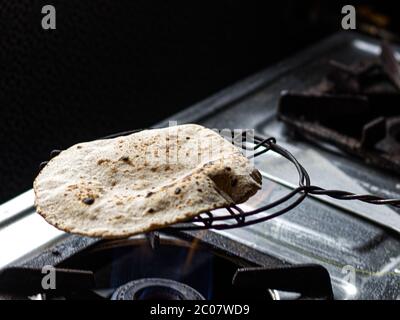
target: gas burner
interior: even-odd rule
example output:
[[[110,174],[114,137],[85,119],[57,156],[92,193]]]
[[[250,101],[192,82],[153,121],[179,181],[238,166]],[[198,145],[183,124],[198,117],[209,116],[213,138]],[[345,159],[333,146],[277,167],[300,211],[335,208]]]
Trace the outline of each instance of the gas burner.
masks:
[[[188,285],[172,280],[160,278],[145,278],[130,282],[118,288],[111,297],[112,300],[204,300],[205,298],[197,291]]]
[[[270,260],[271,267],[263,267],[235,254],[237,243],[230,247],[227,242],[223,243],[223,248],[203,242],[199,239],[177,234],[173,236],[162,233],[158,235],[157,246],[152,245],[151,237],[139,236],[124,240],[102,241],[59,262],[55,267],[57,285],[54,290],[43,290],[41,283],[43,275],[40,268],[8,268],[0,273],[0,288],[8,288],[7,292],[0,293],[0,296],[33,297],[50,300],[86,300],[90,299],[101,300],[184,300],[229,299],[270,300],[280,298],[280,291],[297,293],[296,298],[333,299],[333,294],[329,274],[323,267],[315,265],[289,265],[276,261]],[[35,258],[35,264],[46,259],[46,252]],[[246,252],[254,258],[257,252]],[[58,248],[53,248],[51,252],[62,251]],[[47,263],[54,263],[47,258]]]

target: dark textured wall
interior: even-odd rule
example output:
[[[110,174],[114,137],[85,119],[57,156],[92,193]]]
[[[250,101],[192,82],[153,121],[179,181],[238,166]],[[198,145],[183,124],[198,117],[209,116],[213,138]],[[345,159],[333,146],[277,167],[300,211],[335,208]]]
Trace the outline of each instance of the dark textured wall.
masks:
[[[86,0],[74,1],[0,0],[0,203],[30,187],[40,162],[46,159],[51,149],[66,147],[78,141],[91,139],[117,131],[147,126],[286,56],[319,37],[323,28],[313,28],[310,13],[313,1],[280,1],[273,4],[268,1],[262,5],[248,2],[224,1],[205,2],[195,1],[122,1]],[[57,8],[57,30],[44,31],[41,27],[41,6],[51,4]]]

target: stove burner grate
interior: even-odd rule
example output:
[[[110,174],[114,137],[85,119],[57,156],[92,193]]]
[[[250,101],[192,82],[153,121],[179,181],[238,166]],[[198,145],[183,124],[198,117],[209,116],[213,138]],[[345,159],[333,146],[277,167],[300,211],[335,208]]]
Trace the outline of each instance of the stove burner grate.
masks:
[[[321,79],[319,83],[299,92],[293,91],[282,91],[279,101],[278,110],[278,118],[284,122],[295,135],[332,152],[332,144],[336,147],[336,153],[340,149],[378,167],[400,173],[400,114],[397,107],[400,101],[400,66],[396,59],[395,51],[386,43],[382,43],[381,48],[381,54],[379,59],[371,58],[348,65],[334,60],[329,61],[327,74]]]

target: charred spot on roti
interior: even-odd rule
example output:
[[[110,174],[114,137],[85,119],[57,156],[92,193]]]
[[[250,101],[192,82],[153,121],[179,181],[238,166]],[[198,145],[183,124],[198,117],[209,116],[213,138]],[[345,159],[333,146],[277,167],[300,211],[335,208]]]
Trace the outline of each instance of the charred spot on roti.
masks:
[[[94,197],[85,197],[82,201],[84,204],[88,205],[92,205],[95,201]]]
[[[99,159],[97,162],[98,165],[102,165],[104,163],[110,162],[110,160],[108,159]]]
[[[254,169],[250,174],[250,175],[257,183],[261,184],[262,180],[262,176],[258,170]]]
[[[181,187],[180,189],[179,187],[175,189],[174,193],[178,195],[179,194],[181,193]]]

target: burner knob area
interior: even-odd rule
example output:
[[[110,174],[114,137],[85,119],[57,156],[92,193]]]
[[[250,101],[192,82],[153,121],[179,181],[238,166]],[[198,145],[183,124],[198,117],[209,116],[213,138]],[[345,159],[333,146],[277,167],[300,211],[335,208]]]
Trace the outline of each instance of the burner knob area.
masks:
[[[129,282],[117,289],[112,295],[111,300],[205,300],[205,298],[197,291],[191,287],[185,284],[172,280],[160,278],[143,278],[145,279],[140,279]]]

